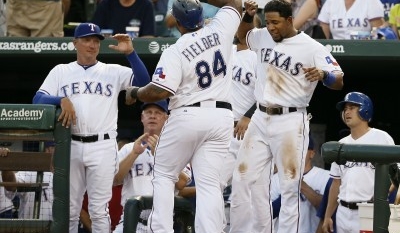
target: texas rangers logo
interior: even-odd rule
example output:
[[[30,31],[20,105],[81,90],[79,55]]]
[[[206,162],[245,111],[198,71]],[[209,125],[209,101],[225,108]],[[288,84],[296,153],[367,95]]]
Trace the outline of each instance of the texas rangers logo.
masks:
[[[335,66],[339,66],[339,64],[334,60],[336,59],[334,59],[329,56],[325,57],[326,62],[329,64],[331,64]]]
[[[164,79],[165,79],[165,74],[163,72],[163,68],[162,67],[158,67],[155,71],[154,75],[158,75],[159,78]]]
[[[91,29],[91,31],[95,31],[95,27],[96,25],[92,23],[89,23],[88,25]]]

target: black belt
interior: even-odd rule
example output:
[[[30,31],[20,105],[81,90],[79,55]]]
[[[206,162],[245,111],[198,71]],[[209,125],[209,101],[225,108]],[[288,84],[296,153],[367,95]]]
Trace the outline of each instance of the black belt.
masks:
[[[143,219],[139,217],[138,222],[142,223],[143,225],[147,226],[147,222],[148,224],[147,220]]]
[[[98,135],[82,136],[75,135],[71,135],[71,139],[76,141],[80,141],[85,143],[94,142],[98,141],[99,140],[99,136]],[[104,134],[104,140],[110,139],[110,138],[109,134]]]
[[[353,210],[357,210],[358,208],[358,202],[348,202],[341,200],[340,199],[340,204],[345,207]]]
[[[216,101],[215,107],[218,108],[223,108],[227,109],[232,110],[232,107],[230,103],[220,101]],[[186,105],[186,107],[201,107],[201,102],[196,102],[198,103],[195,103],[191,105]]]
[[[261,111],[266,113],[270,115],[280,115],[284,113],[283,111],[284,107],[266,107],[259,104],[258,106],[260,110]],[[289,114],[291,112],[296,112],[298,109],[295,107],[289,107],[288,110]]]

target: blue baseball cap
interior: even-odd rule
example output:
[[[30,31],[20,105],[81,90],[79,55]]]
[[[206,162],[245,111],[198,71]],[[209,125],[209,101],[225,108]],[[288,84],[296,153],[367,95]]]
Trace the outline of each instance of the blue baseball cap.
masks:
[[[155,105],[157,106],[167,113],[168,113],[168,104],[166,100],[160,100],[162,101],[154,102],[146,102],[142,104],[141,109],[144,110],[147,106],[151,105]]]
[[[90,36],[97,36],[100,40],[104,40],[104,36],[101,33],[100,27],[97,25],[93,23],[81,23],[75,28],[74,37],[76,38],[80,38]]]

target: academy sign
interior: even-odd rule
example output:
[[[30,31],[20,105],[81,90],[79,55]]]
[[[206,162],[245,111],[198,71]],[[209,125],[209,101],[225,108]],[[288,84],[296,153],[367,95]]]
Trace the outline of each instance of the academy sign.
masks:
[[[41,120],[43,115],[44,110],[36,109],[25,109],[23,108],[18,110],[16,109],[12,109],[2,108],[0,112],[0,121],[15,121],[15,120],[19,121],[19,120],[23,121],[32,120],[34,121]]]

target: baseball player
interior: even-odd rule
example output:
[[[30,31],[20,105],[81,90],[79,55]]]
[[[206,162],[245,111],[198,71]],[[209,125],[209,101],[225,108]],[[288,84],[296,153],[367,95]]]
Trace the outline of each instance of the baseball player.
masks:
[[[3,186],[0,186],[0,218],[12,218],[13,216],[13,207],[14,207],[11,199],[5,195],[5,191]],[[0,150],[0,157],[7,156],[9,150],[10,149],[1,147]],[[4,173],[0,171],[1,175],[0,178],[0,182],[3,182],[2,176],[7,176],[7,172]],[[6,180],[8,179],[6,178],[5,178]],[[1,2],[0,4],[1,6]]]
[[[121,203],[123,207],[129,197],[141,195],[146,196],[153,196],[153,188],[151,182],[153,176],[154,158],[152,152],[154,149],[163,126],[168,117],[168,108],[167,101],[163,100],[152,103],[144,103],[142,106],[141,120],[144,127],[144,134],[134,142],[127,144],[121,148],[118,153],[119,162],[119,170],[114,179],[114,185],[123,183]],[[191,175],[190,166],[188,165],[181,174],[178,181],[175,185],[176,189],[179,190],[186,186],[191,180]],[[147,220],[150,210],[142,210],[136,232],[143,233],[147,233]],[[124,218],[122,213],[119,223],[113,233],[123,233],[123,222]]]
[[[339,65],[333,57],[325,47],[304,33],[296,30],[293,25],[293,20],[291,4],[284,0],[272,0],[266,4],[264,9],[267,28],[253,29],[253,18],[257,10],[257,3],[250,1],[245,2],[246,11],[238,30],[238,36],[241,41],[246,41],[248,46],[257,53],[257,81],[255,87],[255,95],[257,102],[257,109],[253,115],[239,151],[232,179],[231,220],[231,232],[251,232],[248,222],[251,215],[251,190],[258,179],[266,179],[265,187],[268,191],[274,163],[277,167],[282,196],[282,206],[280,214],[278,232],[287,233],[297,232],[299,228],[299,221],[300,189],[308,143],[309,125],[309,118],[306,108],[319,81],[329,88],[340,90],[343,85],[343,73]],[[259,218],[265,220],[263,225],[259,226],[259,233],[270,232],[272,228],[269,195],[265,194],[267,205]],[[266,177],[261,175],[266,173]]]
[[[62,110],[59,119],[66,128],[72,126],[71,131],[72,135],[70,173],[70,233],[77,233],[79,216],[82,206],[83,195],[87,190],[89,205],[89,212],[92,222],[92,232],[110,232],[110,222],[107,205],[112,195],[112,185],[114,176],[118,168],[116,136],[117,132],[118,98],[119,92],[133,85],[145,85],[150,79],[146,68],[139,58],[134,50],[131,39],[125,34],[117,34],[112,37],[118,41],[118,45],[109,45],[110,48],[126,54],[132,68],[125,67],[115,64],[106,64],[97,60],[100,47],[100,41],[104,39],[100,32],[100,28],[96,25],[91,23],[81,23],[75,30],[73,42],[77,51],[77,60],[71,63],[57,65],[51,70],[33,99],[33,104],[52,104],[60,106]]]
[[[372,201],[374,193],[375,169],[373,164],[369,162],[357,162],[347,161],[344,165],[340,165],[335,162],[331,164],[330,174],[333,179],[329,192],[328,203],[322,228],[325,233],[329,233],[333,231],[333,223],[331,217],[337,207],[336,218],[336,233],[353,232],[360,232],[360,227],[357,203]],[[340,143],[349,144],[366,144],[389,145],[395,145],[392,137],[386,132],[369,126],[369,122],[373,119],[373,105],[371,99],[365,94],[358,92],[349,92],[344,98],[344,100],[337,103],[336,108],[340,111],[342,120],[350,129],[350,134],[339,141]]]
[[[373,27],[379,27],[383,26],[384,20],[384,8],[381,0],[352,1],[338,0],[326,0],[321,9],[318,15],[318,20],[326,37],[329,38],[346,40],[351,39],[351,32],[357,32],[360,37],[362,32],[365,35],[369,35]]]
[[[128,101],[137,99],[147,102],[170,98],[169,107],[171,113],[162,133],[156,150],[153,181],[154,191],[153,209],[149,218],[151,232],[172,232],[172,221],[174,185],[181,170],[191,161],[196,182],[196,201],[195,232],[219,233],[223,231],[224,211],[224,205],[221,187],[222,177],[222,171],[233,132],[233,116],[230,103],[232,76],[231,58],[232,52],[232,42],[241,19],[241,1],[229,0],[211,0],[207,2],[221,8],[208,24],[203,25],[202,6],[198,0],[175,0],[172,9],[172,15],[177,19],[177,26],[182,35],[175,44],[164,50],[152,78],[152,82],[143,88],[134,87],[128,93]]]

